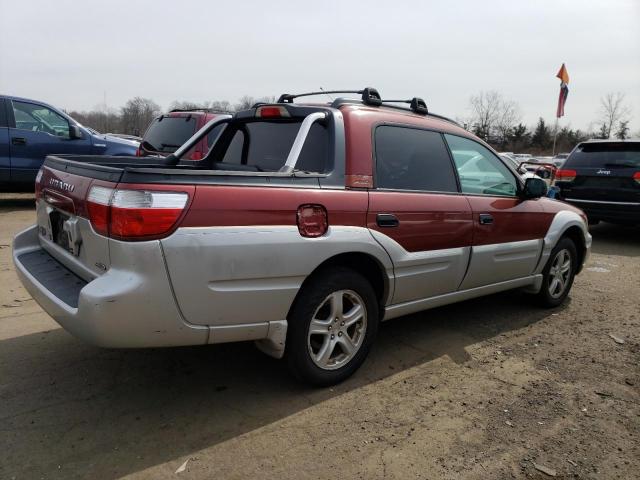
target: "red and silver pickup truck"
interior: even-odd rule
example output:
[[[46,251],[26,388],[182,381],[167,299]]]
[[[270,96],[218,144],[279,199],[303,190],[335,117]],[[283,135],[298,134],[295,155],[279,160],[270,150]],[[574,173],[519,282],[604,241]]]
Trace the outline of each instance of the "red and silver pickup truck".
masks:
[[[263,351],[277,358],[284,357],[296,377],[317,385],[329,385],[347,378],[364,362],[381,322],[426,309],[510,289],[524,288],[547,308],[562,304],[589,253],[591,242],[584,213],[573,206],[544,197],[547,185],[537,177],[524,180],[487,145],[446,118],[429,113],[422,99],[385,102],[373,88],[356,92],[362,99],[339,98],[327,104],[295,103],[296,95],[283,95],[276,104],[258,104],[248,110],[216,117],[168,158],[142,158],[48,156],[36,180],[37,224],[15,236],[13,259],[22,282],[39,304],[66,330],[90,343],[107,347],[151,347],[208,344],[254,340]],[[199,162],[186,162],[180,157],[208,134],[216,139],[211,151]],[[473,158],[473,169],[464,167]]]

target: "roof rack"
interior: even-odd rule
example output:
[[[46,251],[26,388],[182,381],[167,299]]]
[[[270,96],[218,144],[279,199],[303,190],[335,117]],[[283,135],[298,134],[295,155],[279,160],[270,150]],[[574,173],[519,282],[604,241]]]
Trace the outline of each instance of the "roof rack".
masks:
[[[440,119],[459,126],[461,125],[457,122],[447,117],[429,112],[425,101],[419,97],[404,100],[382,99],[377,89],[369,87],[361,90],[344,90],[320,91],[297,94],[282,94],[278,99],[277,103],[293,103],[294,99],[301,97],[329,94],[343,94],[348,93],[361,95],[361,102],[370,106],[382,106],[412,112],[421,115],[426,115]],[[336,108],[342,105],[352,103],[358,103],[360,100],[343,98],[337,98],[331,104],[332,107]],[[398,105],[392,105],[400,103],[409,104],[408,108]]]
[[[293,100],[300,97],[320,95],[331,94],[356,94],[361,95],[362,102],[368,105],[376,106],[380,106],[382,102],[380,95],[375,88],[368,87],[361,90],[338,90],[310,92],[299,94],[282,94],[276,103],[293,103]]]
[[[230,113],[230,112],[220,109],[216,109],[204,107],[197,107],[195,108],[181,108],[171,109],[168,113],[191,112],[197,112],[216,113],[223,114]]]

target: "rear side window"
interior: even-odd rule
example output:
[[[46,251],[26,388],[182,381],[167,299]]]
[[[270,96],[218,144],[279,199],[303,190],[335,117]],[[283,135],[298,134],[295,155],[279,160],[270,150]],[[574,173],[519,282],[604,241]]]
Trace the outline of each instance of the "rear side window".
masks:
[[[229,124],[229,131],[225,132],[226,140],[223,152],[218,152],[220,161],[218,168],[224,169],[227,164],[244,165],[248,169],[271,172],[278,171],[285,163],[301,125],[301,121],[262,121],[254,121],[236,122]],[[327,127],[316,122],[312,126],[307,136],[296,165],[296,170],[311,172],[326,172],[330,169],[329,154],[329,138]]]
[[[601,143],[585,144],[579,145],[566,161],[563,168],[602,168],[631,167],[636,168],[640,167],[640,143],[620,142],[613,142],[609,143]]]
[[[179,117],[168,117],[164,116],[156,119],[152,122],[144,136],[143,141],[145,148],[155,151],[170,153],[174,152],[183,144],[195,133],[196,125],[196,120],[193,116]]]
[[[378,126],[375,131],[376,184],[378,188],[401,190],[410,190],[448,192],[457,192],[458,190],[452,163],[440,133],[405,127],[387,126]]]

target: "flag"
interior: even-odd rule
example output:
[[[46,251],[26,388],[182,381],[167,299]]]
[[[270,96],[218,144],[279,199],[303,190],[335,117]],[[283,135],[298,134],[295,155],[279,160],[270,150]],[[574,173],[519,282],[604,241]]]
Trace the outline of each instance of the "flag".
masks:
[[[561,80],[559,97],[558,99],[557,114],[557,118],[564,116],[564,108],[568,95],[569,91],[568,86],[569,80],[569,76],[566,68],[564,62],[561,67],[556,76],[558,78]]]

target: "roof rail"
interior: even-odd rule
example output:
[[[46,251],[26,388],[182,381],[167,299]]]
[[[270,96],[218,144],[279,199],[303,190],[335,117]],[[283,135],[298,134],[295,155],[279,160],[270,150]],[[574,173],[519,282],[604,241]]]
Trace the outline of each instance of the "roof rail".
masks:
[[[293,103],[293,100],[300,97],[330,94],[335,94],[348,93],[361,95],[362,102],[368,105],[377,106],[381,105],[382,101],[379,92],[374,88],[368,87],[361,90],[344,90],[320,91],[297,94],[282,94],[278,99],[277,103]]]
[[[404,100],[382,99],[378,91],[374,88],[369,87],[361,90],[343,90],[321,91],[296,94],[282,94],[278,99],[277,103],[293,103],[294,99],[301,97],[329,94],[335,94],[348,93],[361,95],[361,100],[344,98],[336,98],[331,104],[332,107],[336,108],[342,105],[361,102],[366,105],[373,106],[380,106],[412,112],[421,115],[426,115],[440,119],[456,125],[462,126],[454,120],[444,116],[429,112],[425,101],[419,97]],[[409,104],[408,108],[400,105],[392,105],[400,103]]]
[[[204,112],[209,113],[226,114],[231,112],[220,109],[216,109],[204,107],[198,107],[194,108],[181,108],[171,109],[168,113],[192,112]]]

